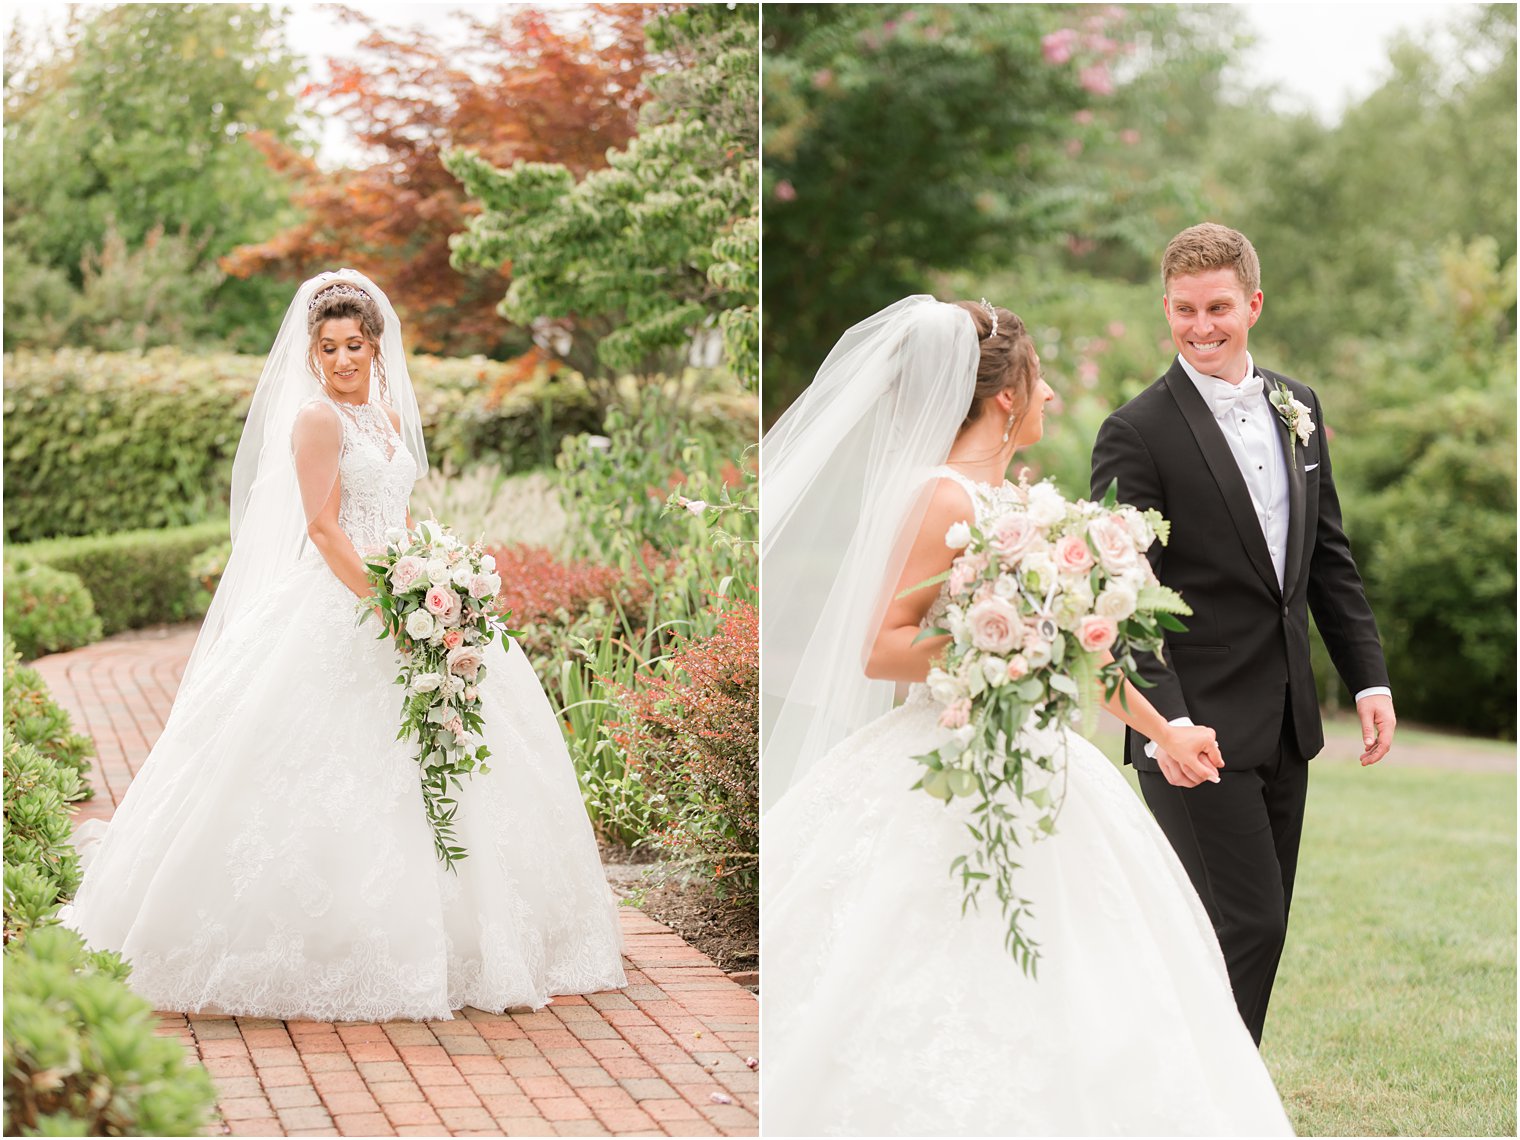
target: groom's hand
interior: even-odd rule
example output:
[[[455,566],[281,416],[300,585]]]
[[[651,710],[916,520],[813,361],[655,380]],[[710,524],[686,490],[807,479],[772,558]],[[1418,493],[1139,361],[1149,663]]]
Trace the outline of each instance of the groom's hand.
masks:
[[[1170,727],[1163,741],[1158,741],[1155,758],[1165,778],[1175,786],[1190,788],[1205,782],[1219,782],[1218,769],[1222,768],[1224,763],[1213,730],[1203,726],[1178,725]]]
[[[1382,694],[1375,694],[1358,701],[1356,706],[1361,725],[1364,750],[1360,758],[1361,766],[1369,766],[1378,762],[1389,752],[1393,739],[1396,722],[1392,698]]]

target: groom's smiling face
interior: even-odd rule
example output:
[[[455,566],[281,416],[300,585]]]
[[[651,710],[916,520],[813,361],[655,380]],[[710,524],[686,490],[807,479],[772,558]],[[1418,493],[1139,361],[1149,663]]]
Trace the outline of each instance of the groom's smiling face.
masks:
[[[1248,332],[1261,314],[1263,295],[1259,290],[1248,297],[1233,268],[1223,267],[1196,274],[1176,275],[1167,281],[1163,303],[1173,340],[1184,360],[1202,373],[1235,382],[1245,379]]]

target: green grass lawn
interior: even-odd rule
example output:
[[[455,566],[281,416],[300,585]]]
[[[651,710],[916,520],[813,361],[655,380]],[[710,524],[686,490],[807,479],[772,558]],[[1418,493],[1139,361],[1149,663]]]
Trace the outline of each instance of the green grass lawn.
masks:
[[[1355,763],[1356,737],[1336,734],[1325,754],[1313,762],[1305,831],[1288,940],[1268,1016],[1263,1052],[1294,1125],[1300,1135],[1384,1135],[1515,1136],[1516,1130],[1516,780],[1514,773],[1450,771],[1385,763],[1367,771]],[[1117,735],[1109,731],[1096,741],[1116,756]],[[1452,749],[1470,749],[1485,743],[1451,736]],[[1422,731],[1421,745],[1439,745],[1440,735]]]

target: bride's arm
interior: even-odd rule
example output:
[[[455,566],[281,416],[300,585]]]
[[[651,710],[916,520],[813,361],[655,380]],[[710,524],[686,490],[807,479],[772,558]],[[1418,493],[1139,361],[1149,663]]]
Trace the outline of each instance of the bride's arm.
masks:
[[[900,597],[908,589],[947,570],[958,553],[945,545],[945,533],[955,522],[970,522],[975,516],[969,494],[952,480],[942,479],[935,488],[867,659],[865,673],[873,679],[906,682],[924,682],[933,663],[943,652],[950,639],[944,635],[915,642],[922,621],[939,592],[939,585],[925,587]]]
[[[1158,757],[1164,752],[1188,775],[1189,781],[1185,786],[1193,786],[1202,781],[1219,782],[1217,771],[1223,764],[1213,729],[1201,726],[1170,725],[1166,719],[1129,680],[1125,680],[1121,689],[1104,702],[1105,707],[1126,726],[1158,744]],[[1105,650],[1102,664],[1114,661],[1113,655]]]
[[[358,597],[365,598],[372,592],[359,554],[339,524],[341,486],[338,465],[342,444],[342,428],[335,411],[313,403],[298,414],[292,436],[292,447],[307,520],[307,534],[335,576]]]

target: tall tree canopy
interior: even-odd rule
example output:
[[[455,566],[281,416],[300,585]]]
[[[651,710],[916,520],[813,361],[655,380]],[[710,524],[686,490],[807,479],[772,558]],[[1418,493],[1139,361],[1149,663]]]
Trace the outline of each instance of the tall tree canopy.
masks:
[[[92,260],[99,279],[102,260],[138,257],[138,268],[157,278],[195,275],[221,254],[264,233],[286,208],[287,190],[279,173],[266,169],[249,140],[256,131],[289,144],[295,141],[295,61],[281,41],[276,16],[266,8],[252,5],[122,4],[104,8],[74,8],[55,45],[28,42],[14,29],[6,52],[4,150],[4,220],[7,266],[38,286],[52,309],[70,304],[71,293],[88,285]],[[270,299],[265,283],[225,282],[212,271],[192,304],[217,308],[223,329],[265,312]],[[7,341],[13,341],[12,316],[27,326],[33,289],[7,290]],[[139,324],[155,324],[148,309],[139,313]],[[131,297],[118,306],[128,319]]]
[[[462,273],[450,268],[448,240],[476,209],[440,160],[446,149],[467,146],[495,165],[520,161],[558,163],[578,175],[606,166],[607,151],[626,145],[636,127],[650,62],[644,28],[652,6],[608,4],[579,9],[571,15],[532,8],[505,10],[487,20],[465,16],[467,46],[457,48],[426,28],[386,32],[376,18],[356,8],[343,8],[342,16],[367,30],[360,58],[331,62],[331,79],[305,88],[302,98],[325,99],[375,161],[364,169],[324,172],[313,161],[274,137],[263,141],[272,165],[298,177],[301,220],[266,240],[240,248],[223,263],[236,275],[273,274],[298,279],[341,261],[384,281],[417,346],[430,352],[505,354],[524,348],[526,335],[506,325],[494,309],[510,278],[508,265]]]

